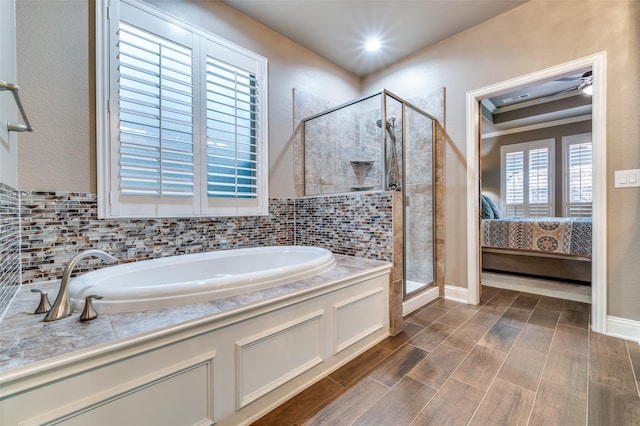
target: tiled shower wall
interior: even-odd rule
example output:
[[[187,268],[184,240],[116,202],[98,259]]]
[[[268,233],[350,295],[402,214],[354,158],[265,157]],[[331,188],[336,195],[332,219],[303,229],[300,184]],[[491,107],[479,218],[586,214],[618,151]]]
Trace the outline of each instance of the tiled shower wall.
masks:
[[[361,190],[382,190],[382,159],[381,128],[375,125],[381,115],[380,104],[380,95],[315,118],[306,122],[304,126],[304,183],[306,195],[332,194]],[[367,173],[360,173],[363,160],[368,163]]]
[[[17,290],[20,282],[20,257],[19,253],[20,243],[19,191],[0,183],[0,318]]]
[[[392,231],[391,196],[387,193],[368,193],[348,195],[290,199],[270,199],[269,216],[233,218],[138,219],[102,220],[97,218],[96,195],[92,193],[22,192],[22,282],[27,283],[60,278],[65,265],[75,254],[92,247],[112,253],[123,262],[223,249],[275,245],[313,245],[327,248],[336,253],[392,261]],[[86,259],[77,272],[87,271],[101,262],[96,259]]]

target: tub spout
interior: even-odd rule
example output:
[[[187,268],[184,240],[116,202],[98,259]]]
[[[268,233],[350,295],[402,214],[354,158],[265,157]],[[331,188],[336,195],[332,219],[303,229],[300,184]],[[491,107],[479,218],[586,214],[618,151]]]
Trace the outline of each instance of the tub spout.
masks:
[[[68,292],[68,286],[71,274],[76,264],[82,259],[86,257],[93,256],[98,257],[108,264],[117,263],[118,259],[103,251],[95,249],[91,249],[82,252],[73,257],[68,263],[64,270],[58,294],[56,300],[44,319],[47,322],[61,319],[71,315],[73,309],[72,308]]]

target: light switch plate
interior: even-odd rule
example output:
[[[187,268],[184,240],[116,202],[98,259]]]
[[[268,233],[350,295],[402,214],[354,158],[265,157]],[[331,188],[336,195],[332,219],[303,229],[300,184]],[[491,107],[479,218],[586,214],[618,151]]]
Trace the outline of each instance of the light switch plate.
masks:
[[[615,171],[615,188],[640,187],[640,169],[633,169],[629,170],[623,170]]]

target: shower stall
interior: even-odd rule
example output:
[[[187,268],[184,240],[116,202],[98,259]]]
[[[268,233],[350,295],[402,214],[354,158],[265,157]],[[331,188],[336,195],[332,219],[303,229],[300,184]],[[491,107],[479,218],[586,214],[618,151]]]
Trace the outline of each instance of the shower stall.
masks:
[[[435,119],[426,112],[386,90],[375,93],[304,119],[304,195],[315,195],[364,191],[397,191],[402,194],[403,206],[403,298],[408,299],[434,284],[434,225],[434,129]]]

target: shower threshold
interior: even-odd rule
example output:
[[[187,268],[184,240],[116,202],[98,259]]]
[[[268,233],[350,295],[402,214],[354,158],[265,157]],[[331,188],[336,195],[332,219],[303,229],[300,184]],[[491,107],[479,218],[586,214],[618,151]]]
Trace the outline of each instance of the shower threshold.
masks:
[[[413,292],[433,285],[433,282],[428,283],[416,281],[408,280],[406,280],[405,287],[406,291],[404,292],[408,295]]]

